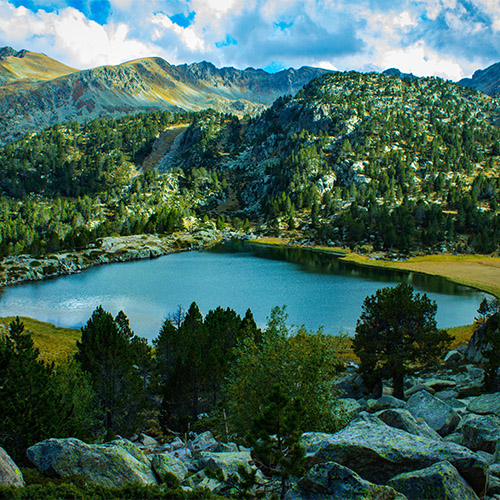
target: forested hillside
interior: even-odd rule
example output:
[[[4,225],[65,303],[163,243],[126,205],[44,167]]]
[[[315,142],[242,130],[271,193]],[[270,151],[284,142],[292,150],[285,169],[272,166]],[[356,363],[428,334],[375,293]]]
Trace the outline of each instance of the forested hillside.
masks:
[[[55,126],[0,148],[0,181],[1,255],[28,252],[38,254],[66,248],[79,248],[104,235],[172,231],[187,215],[233,221],[237,229],[245,218],[253,219],[260,229],[274,235],[286,232],[294,239],[349,246],[359,250],[495,252],[500,240],[500,138],[498,101],[481,93],[435,78],[410,78],[353,72],[329,74],[313,81],[294,97],[279,98],[272,107],[257,117],[243,119],[209,110],[192,114],[151,113],[115,119],[104,118],[81,125],[75,122]],[[158,162],[158,168],[145,172],[140,167],[163,130],[191,125],[177,136],[167,155]]]
[[[490,252],[497,249],[500,233],[498,213],[500,141],[498,101],[478,92],[435,78],[420,79],[350,72],[330,74],[313,81],[294,97],[278,99],[272,107],[254,119],[223,121],[215,113],[198,119],[185,134],[175,165],[191,172],[198,168],[210,168],[230,179],[238,179],[232,185],[238,192],[241,210],[266,218],[276,230],[310,228],[315,239],[355,245],[363,242],[377,248],[407,251],[425,248]]]

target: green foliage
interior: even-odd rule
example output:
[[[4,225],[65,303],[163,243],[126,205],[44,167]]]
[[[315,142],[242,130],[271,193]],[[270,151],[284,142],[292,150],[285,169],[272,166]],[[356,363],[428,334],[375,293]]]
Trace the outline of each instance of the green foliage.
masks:
[[[56,479],[42,476],[34,469],[23,469],[23,474],[28,486],[21,488],[0,486],[0,498],[7,500],[59,500],[63,499],[80,500],[179,500],[196,499],[200,500],[221,499],[222,497],[211,494],[209,490],[199,488],[189,492],[177,487],[151,485],[145,486],[137,484],[132,484],[121,487],[109,487],[97,486],[79,476]]]
[[[496,391],[500,389],[500,380],[499,376],[500,360],[498,353],[500,352],[500,315],[497,310],[496,312],[491,312],[484,325],[485,331],[481,343],[483,356],[486,360],[484,364],[485,373],[484,386],[489,391]],[[498,308],[498,304],[497,302],[496,308]]]
[[[300,444],[300,440],[304,426],[304,412],[300,399],[292,399],[277,383],[265,399],[259,413],[254,418],[252,422],[252,430],[247,439],[252,447],[252,455],[257,466],[268,476],[277,476],[281,481],[280,499],[284,499],[291,476],[300,476],[304,473],[305,451]]]
[[[128,320],[122,311],[114,318],[99,305],[83,328],[81,341],[77,342],[77,352],[74,357],[84,372],[89,374],[93,388],[96,394],[97,403],[104,426],[109,436],[117,434],[131,435],[142,421],[142,412],[145,406],[145,390],[142,376],[135,363],[144,361],[137,355],[140,351],[137,347],[138,342],[129,326]]]
[[[437,329],[435,317],[437,305],[425,295],[415,294],[412,285],[401,283],[396,286],[379,289],[375,294],[365,298],[353,341],[353,349],[360,360],[360,371],[367,385],[380,391],[382,378],[392,378],[395,397],[404,399],[404,377],[415,367],[434,362],[445,353],[452,339],[446,331]]]
[[[237,349],[236,356],[226,388],[228,412],[232,429],[242,436],[246,435],[251,429],[252,418],[260,412],[262,404],[275,384],[279,385],[288,399],[292,400],[301,399],[304,409],[303,430],[326,431],[335,431],[342,422],[335,416],[335,394],[332,394],[331,381],[339,369],[340,364],[334,339],[320,332],[312,333],[302,328],[294,334],[290,333],[286,323],[285,309],[277,307],[272,310],[266,329],[258,339],[247,337]]]
[[[215,407],[220,401],[222,385],[234,360],[234,347],[246,337],[257,338],[259,333],[250,310],[243,320],[233,310],[219,307],[208,312],[207,316],[203,318],[196,303],[193,303],[185,315],[180,311],[165,321],[158,337],[154,342],[156,350],[156,370],[160,379],[160,391],[162,395],[162,408],[161,421],[164,426],[186,429],[188,424],[196,421],[200,412],[205,412]]]
[[[92,393],[78,374],[66,372],[75,385],[71,388],[72,394],[67,394],[65,384],[61,385],[60,372],[56,372],[53,364],[48,364],[39,359],[39,351],[34,347],[31,335],[24,331],[24,326],[17,317],[9,326],[9,333],[0,336],[0,420],[0,437],[2,445],[15,460],[24,463],[26,448],[39,441],[50,437],[85,436],[88,431],[85,427],[89,424],[88,416],[84,415],[92,405]]]

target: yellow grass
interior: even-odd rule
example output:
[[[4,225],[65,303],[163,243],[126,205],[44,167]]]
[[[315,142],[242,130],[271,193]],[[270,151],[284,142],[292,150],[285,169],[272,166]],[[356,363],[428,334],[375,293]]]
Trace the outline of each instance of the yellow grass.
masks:
[[[473,333],[476,325],[464,325],[466,326],[461,326],[449,328],[447,330],[449,334],[455,337],[450,347],[452,350],[461,345],[466,345]]]
[[[80,339],[81,335],[80,330],[73,329],[69,328],[57,327],[53,324],[26,317],[19,317],[24,324],[26,330],[30,330],[35,345],[40,351],[41,358],[47,361],[56,361],[54,362],[64,361],[68,356],[72,356],[76,351],[76,341]],[[0,324],[5,327],[0,329],[0,333],[4,331],[8,327],[9,323],[15,319],[14,317],[1,317]]]
[[[335,254],[341,254],[344,261],[366,266],[387,268],[415,272],[442,277],[454,282],[484,291],[500,298],[500,257],[484,255],[462,255],[440,254],[415,257],[400,261],[393,261],[374,259],[367,256],[354,253],[342,248],[314,246],[303,248],[319,251],[329,252]],[[291,240],[284,238],[277,238],[267,237],[251,240],[252,242],[269,245],[289,245]]]

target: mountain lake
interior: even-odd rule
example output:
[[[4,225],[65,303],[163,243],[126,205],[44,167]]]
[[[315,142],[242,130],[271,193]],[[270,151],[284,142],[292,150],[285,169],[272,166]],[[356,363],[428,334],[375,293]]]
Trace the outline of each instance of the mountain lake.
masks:
[[[352,335],[365,297],[382,287],[393,286],[402,281],[411,283],[417,292],[426,294],[438,304],[437,321],[440,328],[471,324],[481,301],[487,294],[451,282],[446,279],[424,275],[355,265],[343,262],[331,254],[296,248],[265,246],[244,241],[230,241],[205,250],[176,253],[153,259],[99,266],[77,274],[0,288],[0,316],[28,316],[60,326],[77,327],[84,325],[99,304],[115,316],[121,309],[125,312],[135,333],[151,340],[156,337],[165,318],[180,306],[186,309],[195,300],[203,314],[219,306],[232,308],[242,315],[250,307],[259,326],[265,326],[272,307],[286,305],[289,325],[302,325],[315,330],[322,325],[326,333],[336,334],[342,332]]]

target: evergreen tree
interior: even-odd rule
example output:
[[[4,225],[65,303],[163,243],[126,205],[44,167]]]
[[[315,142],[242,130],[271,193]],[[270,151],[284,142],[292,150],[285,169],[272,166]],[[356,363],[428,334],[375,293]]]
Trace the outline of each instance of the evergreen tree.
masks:
[[[39,357],[39,350],[35,348],[30,334],[25,332],[23,324],[18,317],[9,325],[9,332],[0,336],[0,437],[2,445],[15,460],[24,463],[26,448],[41,440],[51,437],[66,437],[71,427],[70,422],[73,416],[74,410],[72,403],[64,398],[56,382],[53,364],[44,363]]]
[[[366,297],[363,303],[361,316],[357,323],[353,346],[354,351],[360,359],[360,368],[362,376],[369,387],[377,389],[380,395],[382,378],[392,378],[395,397],[404,399],[404,377],[416,366],[434,361],[445,352],[452,339],[446,331],[437,329],[435,317],[437,305],[425,295],[415,294],[412,286],[401,282],[398,286],[379,289],[374,295]]]
[[[95,390],[99,408],[101,412],[105,429],[110,436],[117,433],[127,435],[133,433],[141,422],[141,413],[145,404],[145,393],[142,378],[135,365],[136,360],[133,345],[134,335],[123,312],[115,318],[100,306],[95,310],[85,326],[81,328],[82,334],[81,341],[77,342],[77,352],[74,357],[80,364],[83,371],[89,373]]]

